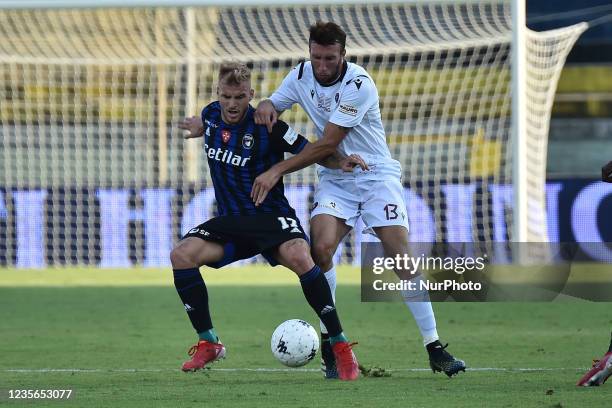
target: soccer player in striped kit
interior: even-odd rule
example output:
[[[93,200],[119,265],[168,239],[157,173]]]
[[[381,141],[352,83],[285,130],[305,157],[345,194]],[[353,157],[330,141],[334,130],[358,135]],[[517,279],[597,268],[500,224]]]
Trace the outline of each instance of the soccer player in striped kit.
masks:
[[[283,264],[298,275],[306,299],[315,312],[330,330],[335,358],[339,361],[340,379],[353,380],[359,376],[358,364],[349,342],[343,333],[328,283],[320,269],[311,258],[308,239],[294,211],[285,197],[282,180],[277,181],[261,204],[256,207],[250,198],[253,182],[258,175],[284,159],[284,152],[298,154],[309,142],[283,122],[278,121],[270,131],[264,126],[256,125],[253,119],[254,109],[249,103],[255,93],[251,88],[250,71],[244,64],[230,63],[221,65],[217,92],[219,100],[204,107],[200,118],[187,118],[178,127],[190,131],[186,137],[204,137],[204,152],[207,157],[220,215],[191,229],[174,248],[170,254],[173,270],[175,286],[200,341],[190,349],[191,358],[182,365],[182,371],[195,371],[225,355],[225,347],[219,340],[212,323],[208,302],[208,291],[199,269],[203,265],[218,269],[235,261],[262,254],[271,265]],[[330,157],[323,160],[325,165],[350,171],[356,165],[364,164],[357,156],[344,158]]]

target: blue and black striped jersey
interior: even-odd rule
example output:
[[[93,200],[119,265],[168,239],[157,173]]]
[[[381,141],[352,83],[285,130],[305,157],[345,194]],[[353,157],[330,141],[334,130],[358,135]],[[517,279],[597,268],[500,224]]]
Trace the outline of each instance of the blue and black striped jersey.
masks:
[[[295,215],[284,194],[284,187],[282,179],[273,187],[260,207],[255,207],[250,195],[255,178],[277,163],[284,159],[284,152],[299,153],[308,142],[305,138],[298,134],[283,121],[278,120],[270,134],[264,125],[256,125],[254,121],[254,108],[249,106],[246,116],[239,124],[229,125],[223,121],[219,102],[213,102],[203,109],[201,115],[204,128],[204,145],[219,211],[219,215],[254,215],[258,213],[277,213]]]

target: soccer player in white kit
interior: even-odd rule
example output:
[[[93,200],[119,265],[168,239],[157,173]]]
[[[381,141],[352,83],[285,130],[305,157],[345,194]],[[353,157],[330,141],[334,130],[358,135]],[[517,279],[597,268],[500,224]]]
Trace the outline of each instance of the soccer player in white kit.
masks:
[[[259,104],[255,116],[256,123],[272,127],[279,115],[297,102],[315,124],[318,140],[305,148],[298,154],[275,165],[256,178],[251,195],[256,205],[263,201],[268,192],[282,176],[308,166],[338,151],[343,155],[359,154],[369,166],[368,170],[357,169],[350,173],[318,167],[319,182],[315,192],[310,231],[314,261],[323,269],[333,294],[336,286],[336,272],[333,263],[333,255],[344,236],[353,228],[358,217],[362,218],[368,232],[373,233],[381,240],[386,256],[392,257],[408,253],[408,224],[401,180],[400,163],[392,158],[387,145],[380,112],[377,88],[369,74],[361,66],[345,61],[346,33],[334,22],[319,22],[310,27],[309,49],[310,60],[299,64],[287,75],[281,85],[270,97]],[[416,293],[412,291],[404,294],[405,301],[416,321],[427,349],[432,370],[445,372],[449,377],[465,369],[465,363],[449,354],[439,340],[434,314],[427,292]],[[325,327],[321,324],[324,370],[327,378],[336,378],[333,356],[329,353]],[[405,271],[396,271],[404,279],[421,280],[421,275],[405,275]]]

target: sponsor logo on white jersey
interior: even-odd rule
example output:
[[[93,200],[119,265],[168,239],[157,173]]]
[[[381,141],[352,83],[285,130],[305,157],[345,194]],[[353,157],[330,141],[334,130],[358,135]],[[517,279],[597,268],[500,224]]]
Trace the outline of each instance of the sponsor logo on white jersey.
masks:
[[[358,109],[355,107],[351,105],[345,104],[340,104],[339,107],[339,112],[343,113],[347,115],[353,116],[357,116],[358,112]]]
[[[332,99],[330,97],[326,97],[326,95],[318,95],[317,108],[320,109],[324,110],[326,112],[331,112],[331,103]]]

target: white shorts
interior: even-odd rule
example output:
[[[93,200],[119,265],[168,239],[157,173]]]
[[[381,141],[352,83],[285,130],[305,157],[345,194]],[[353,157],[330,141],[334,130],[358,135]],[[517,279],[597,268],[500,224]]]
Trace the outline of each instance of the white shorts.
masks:
[[[311,218],[319,214],[327,214],[345,220],[345,224],[353,228],[359,216],[365,225],[364,233],[374,234],[372,227],[397,225],[404,226],[408,231],[408,220],[404,196],[404,190],[400,180],[400,169],[399,165],[383,165],[371,166],[371,171],[366,172],[356,171],[342,178],[322,176],[315,191],[313,209],[311,213]]]

